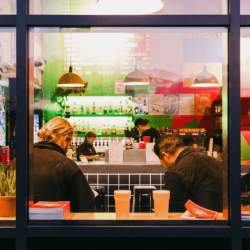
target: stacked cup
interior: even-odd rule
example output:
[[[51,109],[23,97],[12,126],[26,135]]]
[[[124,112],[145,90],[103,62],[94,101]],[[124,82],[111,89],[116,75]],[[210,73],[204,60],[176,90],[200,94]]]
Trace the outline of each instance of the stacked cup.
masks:
[[[119,219],[128,219],[129,217],[130,206],[131,192],[130,190],[115,190],[114,193],[115,204],[116,218]]]
[[[158,218],[168,218],[169,207],[170,191],[168,190],[154,190],[153,192],[154,208],[155,216]]]

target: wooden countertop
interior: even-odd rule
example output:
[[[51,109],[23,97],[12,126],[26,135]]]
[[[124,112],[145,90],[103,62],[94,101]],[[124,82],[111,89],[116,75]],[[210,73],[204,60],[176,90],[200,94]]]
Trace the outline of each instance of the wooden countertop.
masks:
[[[0,221],[15,221],[16,219],[16,217],[0,217]]]
[[[182,213],[169,213],[169,216],[164,218],[157,218],[154,213],[130,213],[129,218],[122,220],[183,220],[181,217]],[[72,220],[116,220],[116,216],[115,213],[72,213]],[[222,214],[219,214],[217,220],[225,220]]]
[[[81,170],[85,173],[165,173],[166,169],[162,166],[160,164],[150,163],[144,163],[140,162],[134,163],[136,162],[130,163],[123,163],[111,164],[103,162],[97,161],[96,162],[90,163],[77,162],[78,165]]]
[[[169,213],[169,216],[164,218],[157,218],[154,213],[130,213],[129,218],[122,220],[186,220],[182,218],[181,217],[182,213]],[[116,220],[116,216],[115,213],[103,213],[99,212],[101,213],[72,213],[71,216],[71,220]],[[14,221],[17,219],[14,217],[0,217],[0,221]],[[217,219],[218,220],[225,220],[222,213],[220,213]],[[250,206],[245,206],[243,211],[250,211]]]

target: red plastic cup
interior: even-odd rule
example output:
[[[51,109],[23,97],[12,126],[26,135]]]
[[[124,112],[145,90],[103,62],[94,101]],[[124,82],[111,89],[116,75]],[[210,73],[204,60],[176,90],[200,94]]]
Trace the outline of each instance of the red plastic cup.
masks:
[[[143,136],[143,140],[145,143],[149,143],[150,141],[150,136]]]
[[[146,143],[144,142],[140,142],[139,145],[139,149],[145,149],[146,147]]]

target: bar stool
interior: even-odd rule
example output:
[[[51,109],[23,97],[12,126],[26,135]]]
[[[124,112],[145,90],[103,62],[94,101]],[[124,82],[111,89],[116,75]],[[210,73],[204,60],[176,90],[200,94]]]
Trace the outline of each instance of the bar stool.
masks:
[[[152,210],[153,199],[152,192],[153,190],[157,190],[155,186],[147,185],[141,186],[143,185],[135,185],[133,191],[133,199],[132,212],[151,212]]]
[[[95,208],[97,212],[107,212],[106,195],[105,187],[103,186],[92,186],[91,184],[91,188],[99,194],[95,197]]]

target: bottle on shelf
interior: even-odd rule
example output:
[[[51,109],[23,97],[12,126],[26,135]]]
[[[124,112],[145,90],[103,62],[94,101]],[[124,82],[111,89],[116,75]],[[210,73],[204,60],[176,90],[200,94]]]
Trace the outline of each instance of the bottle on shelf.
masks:
[[[92,107],[92,114],[96,114],[96,107],[95,102],[93,102]]]
[[[72,107],[71,105],[71,111],[73,115],[76,115],[78,110],[77,104],[76,103],[73,103]]]
[[[85,114],[85,110],[84,105],[80,105],[80,112],[83,116]]]
[[[111,104],[110,103],[108,110],[108,114],[113,114],[113,109]]]
[[[106,104],[104,106],[103,113],[105,116],[108,112],[107,105]]]
[[[85,111],[88,116],[90,113],[90,109],[87,103],[86,106]]]

